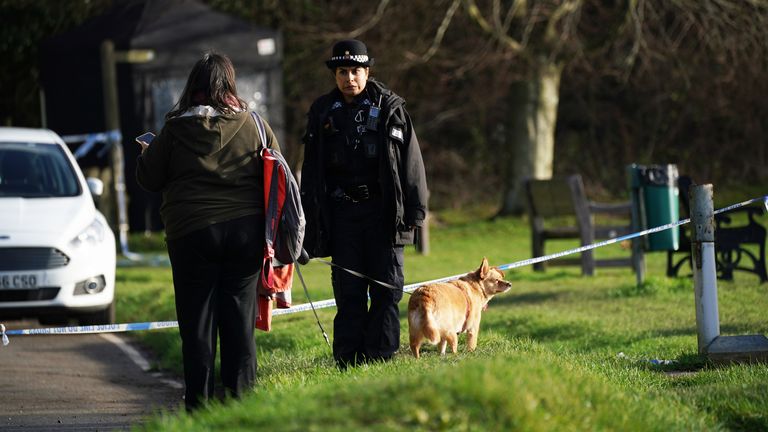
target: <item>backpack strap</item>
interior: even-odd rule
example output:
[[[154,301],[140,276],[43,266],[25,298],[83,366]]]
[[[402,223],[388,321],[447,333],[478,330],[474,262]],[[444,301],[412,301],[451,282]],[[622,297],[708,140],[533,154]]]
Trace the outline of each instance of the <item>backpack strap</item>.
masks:
[[[251,115],[253,118],[256,124],[261,143],[261,148],[263,149],[267,148],[267,136],[265,126],[263,120],[259,114],[254,111],[251,111]]]
[[[279,204],[277,197],[277,184],[272,182],[277,180],[277,171],[278,167],[275,164],[276,159],[270,154],[271,150],[267,146],[267,136],[264,121],[258,113],[251,111],[251,115],[255,121],[261,144],[256,150],[265,166],[264,180],[265,200],[265,238],[264,251],[260,281],[265,288],[271,289],[274,284],[274,275],[273,262],[275,253],[273,243],[276,236],[277,213]],[[271,174],[267,174],[267,165],[271,166]]]

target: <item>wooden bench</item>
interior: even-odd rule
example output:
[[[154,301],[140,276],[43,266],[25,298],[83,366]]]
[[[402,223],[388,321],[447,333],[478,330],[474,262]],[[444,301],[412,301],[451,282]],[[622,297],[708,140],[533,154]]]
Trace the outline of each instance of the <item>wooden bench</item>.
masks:
[[[715,249],[716,269],[718,278],[725,280],[733,280],[733,272],[737,270],[752,273],[759,277],[761,283],[768,282],[768,275],[766,268],[765,246],[767,233],[765,228],[755,218],[764,214],[763,208],[758,206],[750,206],[715,215]],[[682,225],[680,232],[680,248],[676,251],[667,251],[667,276],[676,277],[684,265],[690,269],[691,261],[690,225]],[[680,194],[681,218],[687,218],[690,213],[690,206],[688,200],[688,190],[692,183],[690,177],[680,176],[678,183]],[[739,219],[746,217],[746,223],[734,226],[734,216]]]
[[[582,246],[592,244],[597,240],[606,240],[631,233],[631,203],[603,204],[587,200],[581,175],[572,175],[564,178],[555,178],[546,180],[528,179],[524,180],[532,237],[532,256],[537,257],[545,255],[545,242],[554,239],[578,239]],[[638,248],[631,248],[630,256],[625,258],[595,259],[593,250],[582,252],[580,259],[564,258],[548,261],[549,265],[580,265],[583,275],[594,275],[596,267],[611,267],[628,266],[635,270],[639,267],[642,251]],[[595,215],[607,215],[627,222],[623,224],[601,225],[595,223]],[[535,271],[544,271],[544,263],[538,263],[533,265]]]

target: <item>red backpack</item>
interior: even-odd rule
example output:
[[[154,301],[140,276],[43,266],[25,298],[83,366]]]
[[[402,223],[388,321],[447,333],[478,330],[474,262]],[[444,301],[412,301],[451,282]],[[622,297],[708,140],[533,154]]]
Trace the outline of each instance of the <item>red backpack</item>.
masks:
[[[256,323],[258,329],[269,331],[271,327],[271,313],[272,301],[275,300],[278,308],[288,308],[291,304],[290,296],[295,262],[301,255],[306,222],[299,194],[299,188],[288,164],[280,152],[267,147],[267,135],[263,121],[257,113],[251,112],[256,123],[261,142],[260,155],[263,162],[264,177],[265,233],[264,255],[259,282],[258,308],[259,316]]]

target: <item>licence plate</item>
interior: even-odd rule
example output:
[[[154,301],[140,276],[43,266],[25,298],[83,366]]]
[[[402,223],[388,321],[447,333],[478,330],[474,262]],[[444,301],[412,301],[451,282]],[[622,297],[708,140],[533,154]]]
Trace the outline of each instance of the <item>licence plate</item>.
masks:
[[[42,281],[42,274],[36,273],[0,273],[0,289],[30,289],[38,287]]]

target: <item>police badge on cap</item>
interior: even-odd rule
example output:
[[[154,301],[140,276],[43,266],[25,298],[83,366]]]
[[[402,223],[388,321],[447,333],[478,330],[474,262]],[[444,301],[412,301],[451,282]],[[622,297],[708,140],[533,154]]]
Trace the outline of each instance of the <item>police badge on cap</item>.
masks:
[[[359,66],[368,67],[374,65],[374,59],[368,56],[367,48],[365,44],[358,40],[351,39],[338,42],[333,46],[331,58],[325,62],[329,69],[334,69],[341,66]]]

